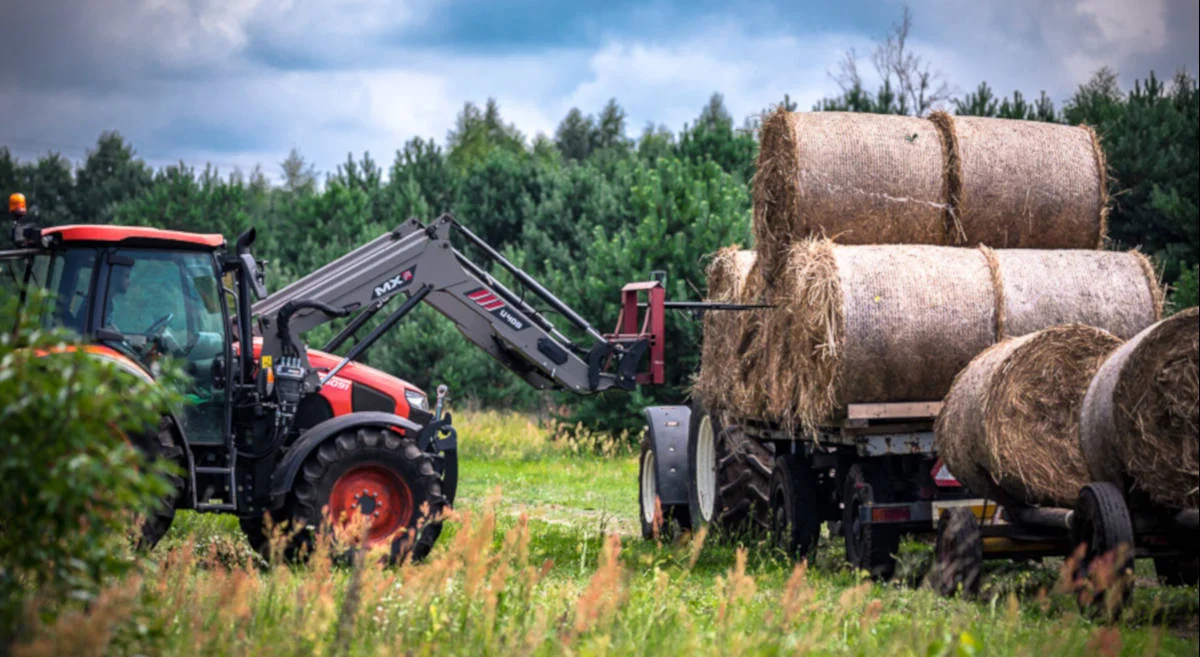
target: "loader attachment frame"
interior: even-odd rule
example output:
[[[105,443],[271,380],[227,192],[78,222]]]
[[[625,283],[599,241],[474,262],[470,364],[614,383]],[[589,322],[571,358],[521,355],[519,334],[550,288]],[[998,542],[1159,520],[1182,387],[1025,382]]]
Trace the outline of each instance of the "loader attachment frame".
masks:
[[[342,347],[392,300],[403,295],[405,303],[353,346],[343,359],[343,365],[360,356],[418,303],[425,302],[454,323],[464,337],[538,389],[553,388],[588,394],[613,388],[632,389],[639,383],[662,383],[663,339],[662,304],[666,294],[659,282],[630,284],[623,292],[622,316],[616,333],[604,335],[558,297],[451,216],[446,214],[427,225],[411,218],[396,229],[331,262],[252,306],[263,341],[263,354],[274,358],[299,359],[307,372],[306,387],[315,390],[322,382],[308,365],[300,335],[335,318],[355,315],[348,325],[325,346],[327,350]],[[452,238],[467,243],[489,263],[505,270],[523,289],[523,295],[511,290],[454,246]],[[560,331],[528,299],[532,297],[567,321],[584,336],[585,344],[576,343]],[[652,307],[640,327],[637,322],[637,293],[646,292]],[[652,355],[649,372],[637,371],[645,354]]]

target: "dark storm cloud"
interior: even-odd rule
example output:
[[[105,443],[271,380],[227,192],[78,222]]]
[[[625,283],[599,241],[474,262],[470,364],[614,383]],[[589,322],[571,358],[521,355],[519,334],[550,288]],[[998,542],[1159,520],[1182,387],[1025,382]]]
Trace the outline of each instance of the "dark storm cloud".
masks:
[[[677,127],[693,119],[711,91],[724,92],[733,115],[743,119],[788,93],[804,107],[838,89],[828,75],[845,49],[855,47],[862,56],[900,15],[899,1],[721,3],[709,0],[476,2],[464,0],[30,0],[5,8],[5,53],[0,59],[0,141],[27,158],[52,148],[78,159],[102,130],[117,129],[156,159],[197,158],[240,163],[277,163],[292,145],[303,149],[322,168],[332,167],[350,151],[389,152],[411,136],[444,138],[463,102],[499,98],[504,114],[528,135],[550,131],[572,105],[593,113],[614,95],[629,112],[631,132],[650,120]],[[986,80],[1000,93],[1048,91],[1059,103],[1101,65],[1118,70],[1126,87],[1152,69],[1165,78],[1180,69],[1198,71],[1198,4],[1188,0],[1012,0],[988,3],[964,0],[911,0],[915,20],[911,44],[962,91]]]

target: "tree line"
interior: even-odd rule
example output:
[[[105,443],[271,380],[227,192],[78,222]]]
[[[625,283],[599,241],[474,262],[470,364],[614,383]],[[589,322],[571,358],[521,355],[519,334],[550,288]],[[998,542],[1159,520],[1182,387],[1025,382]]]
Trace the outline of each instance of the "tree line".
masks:
[[[31,216],[43,226],[77,222],[145,225],[234,236],[251,226],[258,230],[257,256],[267,260],[268,286],[274,290],[413,216],[428,221],[447,211],[547,286],[604,332],[615,321],[621,284],[648,278],[651,270],[666,270],[669,299],[703,298],[705,256],[728,243],[750,246],[750,191],[757,152],[756,118],[737,123],[716,93],[693,120],[677,132],[653,123],[631,138],[625,111],[612,99],[594,115],[572,108],[552,135],[526,136],[503,118],[497,102],[466,103],[442,145],[431,139],[412,139],[399,148],[386,168],[367,154],[352,156],[323,178],[295,150],[280,165],[281,175],[273,181],[261,170],[224,172],[180,164],[154,169],[118,133],[106,131],[78,165],[54,152],[23,162],[0,146],[0,190],[27,194]],[[1199,103],[1196,78],[1181,74],[1165,84],[1152,73],[1123,92],[1111,70],[1101,70],[1058,109],[1044,94],[1030,101],[1018,91],[999,98],[986,83],[956,96],[896,39],[883,41],[871,58],[883,82],[873,92],[865,89],[851,53],[838,76],[842,93],[819,101],[813,110],[921,114],[938,105],[962,114],[1093,125],[1101,137],[1112,173],[1111,247],[1140,247],[1154,258],[1180,307],[1195,305],[1200,221]],[[640,406],[683,400],[698,364],[700,323],[690,315],[675,312],[668,319],[668,386],[586,398],[534,391],[476,349],[468,348],[454,326],[429,309],[421,307],[368,352],[365,361],[427,389],[448,382],[457,402],[551,412],[597,430],[613,432],[640,427]],[[320,329],[308,337],[319,346],[333,331]],[[787,96],[779,104],[796,109]]]

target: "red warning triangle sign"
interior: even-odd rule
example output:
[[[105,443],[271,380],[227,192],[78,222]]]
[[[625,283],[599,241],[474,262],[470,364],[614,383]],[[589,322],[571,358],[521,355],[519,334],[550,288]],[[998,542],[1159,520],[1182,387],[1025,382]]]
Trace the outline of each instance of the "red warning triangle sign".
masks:
[[[935,485],[942,487],[961,487],[961,483],[954,477],[941,458],[938,458],[931,472]]]

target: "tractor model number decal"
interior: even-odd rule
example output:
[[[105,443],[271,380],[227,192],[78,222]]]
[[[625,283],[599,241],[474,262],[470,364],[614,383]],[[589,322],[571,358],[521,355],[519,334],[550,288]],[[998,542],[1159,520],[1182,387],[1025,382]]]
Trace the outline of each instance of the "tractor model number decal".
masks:
[[[396,292],[408,286],[414,279],[416,265],[382,282],[374,287],[372,299],[376,299]]]
[[[469,299],[498,318],[517,331],[523,330],[527,325],[527,321],[517,314],[509,310],[507,304],[491,292],[483,288],[479,288],[465,294]]]

